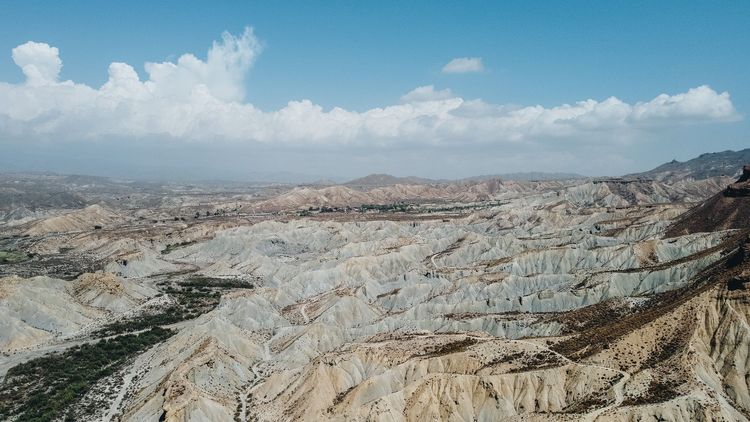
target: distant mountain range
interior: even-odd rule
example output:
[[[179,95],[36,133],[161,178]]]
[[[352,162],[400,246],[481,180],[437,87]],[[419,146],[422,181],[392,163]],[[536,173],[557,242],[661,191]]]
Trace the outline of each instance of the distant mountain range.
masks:
[[[585,179],[588,177],[574,173],[552,172],[517,172],[515,173],[507,173],[488,175],[475,176],[464,179],[461,181],[482,181],[494,179],[517,181],[545,181],[562,180]]]
[[[651,170],[644,172],[625,175],[624,177],[630,179],[651,179],[660,181],[671,182],[690,178],[696,180],[704,179],[717,176],[722,176],[735,177],[739,175],[743,166],[750,163],[750,148],[738,151],[733,151],[729,150],[715,153],[705,153],[693,159],[683,162],[675,160],[661,165]]]
[[[343,185],[355,187],[366,187],[389,186],[398,184],[411,185],[433,184],[440,183],[444,183],[445,181],[423,178],[413,176],[399,177],[387,174],[370,174],[370,175],[352,180],[345,183]]]
[[[168,184],[210,186],[219,185],[224,187],[229,186],[239,189],[248,185],[282,184],[289,185],[330,186],[341,185],[353,188],[369,188],[399,185],[433,185],[455,183],[473,183],[499,179],[505,181],[546,181],[586,179],[592,178],[580,174],[560,172],[516,172],[474,176],[456,180],[450,179],[433,179],[414,176],[401,177],[380,173],[372,174],[345,182],[340,178],[328,178],[318,175],[309,175],[280,171],[278,172],[256,172],[247,174],[249,181],[204,180],[200,181],[174,181],[122,180],[115,178],[81,175],[66,175],[44,172],[0,173],[0,195],[3,191],[3,182],[16,183],[15,188],[19,187],[16,180],[31,177],[36,182],[42,180],[69,185],[108,186],[111,191],[113,183],[126,190],[136,187],[158,188]],[[704,154],[684,162],[673,160],[648,171],[623,175],[624,179],[646,179],[669,182],[687,179],[699,180],[717,176],[737,177],[743,165],[750,164],[750,148],[737,151],[726,151]]]
[[[519,181],[544,181],[561,180],[584,179],[588,177],[579,174],[571,173],[524,172],[519,173],[509,173],[488,175],[474,176],[458,180],[438,179],[430,179],[413,176],[401,177],[394,176],[387,174],[373,174],[346,182],[343,185],[354,187],[375,187],[390,186],[399,184],[404,185],[412,185],[443,184],[461,182],[481,182],[495,179]]]
[[[648,179],[666,182],[673,182],[686,179],[700,180],[718,176],[737,177],[745,164],[750,164],[750,148],[738,151],[726,151],[711,153],[705,153],[693,159],[683,162],[675,160],[661,165],[649,171],[624,175],[624,179]],[[480,182],[495,179],[510,181],[544,181],[586,179],[590,177],[574,173],[552,172],[518,172],[476,176],[455,180],[422,178],[414,176],[400,177],[384,174],[371,174],[342,184],[351,187],[376,187],[389,186],[401,184],[407,185],[442,184],[460,182]]]

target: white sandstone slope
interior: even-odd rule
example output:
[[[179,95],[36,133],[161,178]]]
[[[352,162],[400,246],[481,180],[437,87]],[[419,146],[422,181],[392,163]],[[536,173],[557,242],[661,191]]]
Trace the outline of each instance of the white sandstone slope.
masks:
[[[93,230],[95,226],[106,227],[122,219],[122,217],[114,211],[99,205],[92,205],[80,210],[73,211],[57,216],[42,219],[31,223],[24,233],[30,235],[41,235],[58,232],[76,232]]]
[[[32,346],[56,336],[64,336],[77,332],[97,318],[104,316],[104,311],[89,307],[74,300],[66,291],[71,282],[43,277],[28,279],[12,277],[0,280],[0,288],[3,292],[0,296],[0,313],[2,313],[3,328],[2,349],[9,350]]]
[[[37,277],[26,279],[18,277],[0,278],[0,350],[7,352],[30,348],[56,340],[67,338],[90,329],[115,315],[130,311],[157,293],[154,289],[137,283],[120,279],[111,274],[98,273],[94,274],[84,274],[74,281],[70,281],[45,277]]]
[[[83,273],[69,288],[69,293],[78,302],[89,306],[106,310],[115,313],[120,313],[128,311],[139,305],[159,293],[153,288],[130,281],[126,281],[110,273]]]

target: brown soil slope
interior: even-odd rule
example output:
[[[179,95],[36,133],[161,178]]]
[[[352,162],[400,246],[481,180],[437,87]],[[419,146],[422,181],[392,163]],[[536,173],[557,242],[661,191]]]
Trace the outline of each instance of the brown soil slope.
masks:
[[[687,212],[667,230],[666,237],[674,237],[697,232],[708,232],[720,230],[750,228],[750,165],[745,165],[743,169],[743,173],[736,183],[730,185],[724,190]]]

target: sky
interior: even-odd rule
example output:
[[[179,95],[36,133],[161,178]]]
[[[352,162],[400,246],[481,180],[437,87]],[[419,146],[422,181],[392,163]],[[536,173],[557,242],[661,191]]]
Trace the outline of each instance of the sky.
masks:
[[[672,159],[686,160],[702,153],[750,147],[748,112],[750,108],[750,2],[634,1],[464,1],[460,2],[398,1],[84,2],[0,1],[0,171],[48,171],[136,178],[194,179],[351,178],[375,172],[441,178],[528,171],[574,172],[586,175],[616,175],[645,170]]]

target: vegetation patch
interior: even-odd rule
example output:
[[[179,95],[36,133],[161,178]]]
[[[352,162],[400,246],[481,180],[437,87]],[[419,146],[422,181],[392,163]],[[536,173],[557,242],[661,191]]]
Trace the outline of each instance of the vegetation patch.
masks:
[[[172,287],[167,287],[166,292],[175,299],[175,302],[158,313],[152,314],[145,313],[134,317],[114,322],[105,326],[92,334],[96,336],[103,337],[124,333],[138,331],[176,323],[195,318],[214,309],[220,301],[221,296],[220,292],[206,292],[193,289],[176,289]]]
[[[75,405],[99,380],[113,375],[126,364],[128,360],[174,334],[172,330],[155,327],[148,331],[135,335],[124,335],[74,347],[60,353],[53,353],[16,366],[9,370],[3,383],[0,387],[0,419],[6,420],[12,419],[19,422],[40,422],[58,420],[73,421],[78,419]]]
[[[572,404],[565,408],[559,413],[578,414],[582,414],[587,413],[599,408],[606,406],[609,402],[604,398],[596,396],[590,396],[580,401]]]
[[[566,362],[554,353],[546,350],[544,350],[532,355],[524,355],[521,361],[521,366],[508,372],[510,373],[517,373],[554,368],[564,365]]]
[[[343,402],[348,394],[357,386],[355,384],[347,389],[342,391],[337,394],[334,400],[333,404],[334,406],[339,404]]]
[[[496,357],[485,363],[480,369],[485,369],[485,368],[497,366],[503,364],[512,364],[523,358],[525,354],[524,352],[513,352],[515,353],[505,354]]]
[[[406,212],[414,208],[412,205],[404,203],[394,203],[392,204],[362,204],[360,208],[359,207],[360,212],[374,211],[383,212]]]
[[[30,257],[25,253],[21,251],[0,251],[0,264],[12,264],[22,262],[28,260]]]
[[[204,291],[215,289],[233,289],[237,288],[252,289],[255,287],[254,283],[247,281],[235,279],[214,278],[208,277],[193,277],[185,281],[178,284],[184,288],[189,288]]]
[[[682,329],[673,334],[671,338],[667,338],[658,343],[656,350],[652,351],[642,365],[642,368],[651,368],[670,358],[684,349],[689,341],[689,332],[683,325]]]
[[[464,351],[471,346],[477,343],[479,341],[471,337],[467,337],[463,339],[436,345],[432,345],[426,348],[423,354],[412,356],[415,357],[423,357],[430,358],[443,356]]]
[[[186,242],[181,242],[173,244],[168,244],[161,252],[161,254],[166,255],[179,248],[191,245],[197,242],[193,241],[184,241]]]
[[[480,209],[484,209],[508,204],[510,202],[504,201],[484,201],[479,203],[458,205],[453,205],[438,207],[431,207],[425,211],[429,213],[450,212],[470,211]]]
[[[379,294],[376,298],[378,299],[382,299],[382,298],[398,294],[400,292],[401,288],[397,288],[393,290],[391,290],[391,291]]]
[[[633,312],[633,309],[622,300],[618,299],[612,299],[592,305],[577,309],[554,316],[550,319],[563,323],[563,334],[572,334],[591,329],[595,327],[605,325],[611,322],[625,317]]]
[[[681,383],[675,380],[661,380],[653,379],[650,384],[648,389],[641,397],[631,397],[626,399],[623,403],[623,405],[632,405],[657,404],[671,400],[679,396],[677,389]]]

